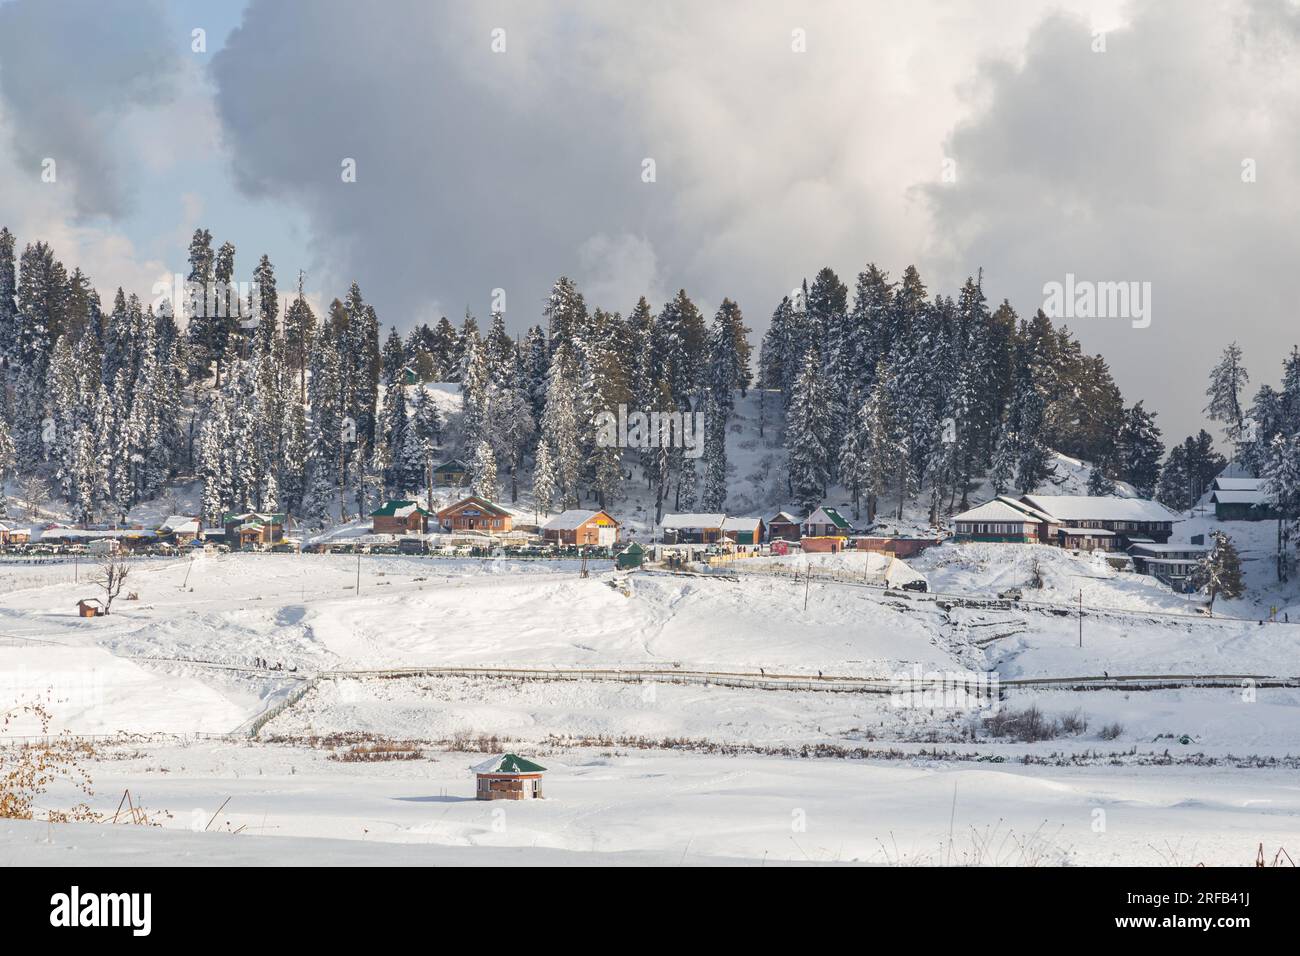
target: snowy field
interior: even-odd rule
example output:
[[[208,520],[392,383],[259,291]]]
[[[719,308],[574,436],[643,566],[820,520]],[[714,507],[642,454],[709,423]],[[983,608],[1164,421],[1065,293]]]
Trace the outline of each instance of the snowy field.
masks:
[[[892,865],[945,864],[1064,865],[1109,864],[1250,865],[1260,842],[1269,854],[1300,839],[1300,796],[1293,771],[1241,771],[1180,767],[1128,769],[1055,767],[710,755],[584,748],[538,757],[547,768],[545,800],[506,804],[474,801],[469,767],[481,754],[434,752],[419,760],[358,765],[328,759],[336,751],[248,744],[200,744],[183,748],[123,749],[96,769],[97,806],[111,814],[125,788],[163,825],[160,829],[102,825],[0,824],[0,861],[6,864],[77,863],[427,863],[736,864],[865,862]]]
[[[726,578],[595,570],[584,580],[573,562],[236,554],[139,562],[111,617],[77,618],[75,600],[94,593],[72,565],[0,566],[0,690],[6,702],[46,698],[58,729],[80,734],[231,734],[220,740],[157,736],[100,744],[90,764],[98,808],[111,813],[126,788],[159,816],[164,828],[8,824],[0,828],[0,861],[39,863],[72,854],[88,862],[146,858],[151,862],[809,862],[1074,864],[1083,863],[1249,863],[1257,845],[1300,847],[1300,690],[1270,687],[1079,691],[1010,687],[998,707],[1014,712],[1035,705],[1050,721],[1073,717],[1081,726],[1031,743],[995,735],[980,711],[943,701],[900,707],[891,695],[672,683],[680,672],[886,679],[901,674],[992,671],[1003,680],[1111,675],[1296,675],[1296,632],[1288,625],[1171,614],[1146,584],[1099,574],[1090,580],[1099,608],[1084,617],[1084,648],[1078,648],[1078,616],[1031,608],[968,608],[869,587],[752,573]],[[505,809],[472,800],[471,765],[481,737],[547,765],[547,800]],[[312,678],[319,672],[454,666],[535,669],[600,668],[652,673],[620,681],[429,676]],[[977,587],[985,556],[947,547],[930,551],[914,565],[952,590]],[[335,760],[360,734],[372,740],[411,741],[419,759],[371,764]],[[1057,552],[1043,572],[1051,587],[1089,562]],[[306,692],[248,739],[251,722],[295,691]],[[190,833],[191,821],[212,812],[232,798],[210,833]],[[18,720],[8,736],[39,733],[32,720]],[[1009,582],[1025,565],[1006,561]]]

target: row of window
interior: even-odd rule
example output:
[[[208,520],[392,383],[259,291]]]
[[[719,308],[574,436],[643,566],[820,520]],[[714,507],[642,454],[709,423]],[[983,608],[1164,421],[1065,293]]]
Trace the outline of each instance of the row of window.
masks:
[[[1026,535],[1031,533],[1032,526],[1020,523],[975,523],[961,522],[958,527],[959,533],[966,534],[1007,534]]]

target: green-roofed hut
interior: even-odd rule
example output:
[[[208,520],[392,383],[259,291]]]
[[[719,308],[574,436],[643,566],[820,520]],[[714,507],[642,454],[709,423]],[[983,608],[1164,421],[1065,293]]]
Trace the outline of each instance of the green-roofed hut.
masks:
[[[512,800],[539,799],[543,797],[541,779],[545,767],[510,753],[489,759],[471,768],[475,772],[477,781],[476,798],[480,800],[490,800],[507,799]]]
[[[644,547],[637,542],[633,542],[615,557],[616,568],[620,570],[629,570],[639,568],[643,565],[646,559],[646,552]]]

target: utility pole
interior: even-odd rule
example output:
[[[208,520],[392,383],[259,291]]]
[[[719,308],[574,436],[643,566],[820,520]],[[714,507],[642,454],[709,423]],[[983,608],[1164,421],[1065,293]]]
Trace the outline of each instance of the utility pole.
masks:
[[[1079,597],[1078,624],[1079,630],[1079,648],[1082,649],[1083,645],[1083,616],[1082,591],[1080,588]]]
[[[356,585],[356,592],[358,595],[360,591],[361,569],[361,553],[358,549],[357,556]]]

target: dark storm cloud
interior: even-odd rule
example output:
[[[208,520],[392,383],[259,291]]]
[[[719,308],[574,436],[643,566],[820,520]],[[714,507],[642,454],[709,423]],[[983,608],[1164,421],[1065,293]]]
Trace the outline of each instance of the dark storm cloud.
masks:
[[[311,212],[317,253],[344,282],[356,278],[385,321],[404,326],[429,316],[434,304],[455,318],[467,306],[483,318],[494,288],[506,288],[508,313],[525,312],[535,321],[550,281],[577,266],[578,243],[614,223],[643,223],[657,216],[640,176],[636,118],[600,91],[589,28],[575,21],[546,20],[477,5],[413,3],[360,4],[333,0],[310,4],[310,17],[292,3],[255,3],[213,64],[221,113],[238,182],[249,194],[296,198]],[[503,26],[507,52],[493,53],[491,30]],[[356,160],[356,183],[342,181],[342,160]]]
[[[174,90],[179,52],[176,37],[167,30],[165,11],[160,3],[125,0],[16,0],[0,5],[0,94],[14,152],[22,169],[31,171],[31,183],[38,184],[43,159],[54,158],[59,181],[71,184],[75,192],[73,208],[79,217],[123,215],[129,203],[132,177],[124,166],[127,161],[113,145],[113,129],[132,108],[154,106],[169,99]],[[7,188],[22,189],[21,182]]]
[[[935,234],[955,270],[981,264],[991,293],[1010,296],[1023,317],[1043,303],[1042,285],[1073,273],[1079,280],[1152,282],[1152,323],[1138,330],[1123,319],[1080,319],[1068,322],[1089,350],[1105,354],[1130,402],[1143,397],[1160,412],[1167,439],[1177,440],[1201,424],[1206,374],[1222,347],[1235,338],[1242,343],[1257,381],[1276,378],[1284,348],[1296,340],[1294,295],[1287,280],[1298,257],[1296,160],[1300,146],[1293,44],[1278,47],[1276,34],[1262,47],[1250,10],[1171,3],[1137,5],[1131,25],[1105,36],[1105,52],[1094,52],[1094,32],[1081,19],[1052,15],[1030,34],[1023,64],[987,63],[977,86],[988,108],[953,132],[946,149],[958,164],[958,183],[927,189],[935,214]],[[1243,162],[1254,161],[1258,180],[1243,183]]]
[[[357,278],[386,321],[404,327],[435,305],[455,318],[467,305],[482,317],[494,287],[507,289],[510,328],[537,321],[551,281],[571,274],[596,304],[626,312],[643,292],[653,299],[683,286],[706,307],[730,295],[760,324],[784,292],[827,261],[854,272],[874,253],[901,270],[916,244],[898,234],[918,231],[902,209],[905,184],[938,169],[937,144],[944,122],[905,88],[883,98],[874,92],[913,68],[910,34],[890,28],[908,9],[835,2],[792,17],[776,5],[668,3],[651,7],[630,3],[462,4],[415,2],[294,4],[256,0],[212,67],[234,172],[250,196],[292,197],[310,211],[315,253],[337,283]],[[341,184],[338,165],[345,156],[357,159],[358,183]],[[507,52],[491,52],[491,30],[505,28]],[[807,31],[807,54],[792,51],[794,29]],[[655,159],[657,182],[642,182],[642,160]],[[890,150],[880,149],[878,132],[891,126]]]
[[[1204,374],[1227,339],[1240,337],[1257,380],[1273,377],[1294,314],[1285,283],[1300,247],[1292,226],[1300,209],[1294,8],[1277,3],[1143,4],[1118,10],[1064,0],[1082,13],[1052,13],[1039,4],[827,3],[805,8],[733,3],[446,4],[397,0],[376,4],[255,1],[212,65],[227,155],[247,195],[290,200],[308,212],[313,258],[331,296],[355,278],[385,321],[403,328],[442,312],[487,314],[492,289],[505,287],[512,330],[538,320],[551,281],[572,274],[597,305],[626,311],[642,291],[654,299],[683,286],[706,307],[737,297],[758,335],[781,294],[828,263],[847,281],[870,259],[897,275],[914,261],[933,291],[950,293],[981,265],[991,298],[1009,297],[1023,316],[1042,304],[1044,283],[1066,279],[1152,283],[1152,325],[1142,330],[1121,319],[1071,321],[1089,351],[1104,351],[1129,399],[1146,398],[1173,439],[1200,425]],[[1113,24],[1104,53],[1094,53],[1094,19]],[[956,160],[957,182],[939,184],[944,157]],[[340,181],[342,159],[356,159],[358,183]],[[656,160],[658,183],[641,182],[642,158]],[[492,53],[491,30],[506,30],[507,53]],[[1258,182],[1242,183],[1242,162],[1255,162]],[[796,31],[807,39],[805,54],[792,48]]]

